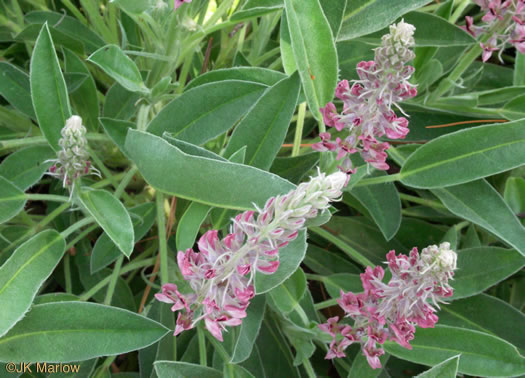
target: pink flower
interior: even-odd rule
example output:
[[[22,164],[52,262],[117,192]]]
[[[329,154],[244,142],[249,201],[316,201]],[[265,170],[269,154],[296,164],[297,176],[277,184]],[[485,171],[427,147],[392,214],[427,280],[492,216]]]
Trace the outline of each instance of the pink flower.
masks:
[[[189,309],[183,296],[178,292],[176,284],[165,284],[162,288],[162,293],[155,294],[155,298],[160,301],[166,303],[173,303],[171,310],[176,311],[185,308]]]
[[[185,3],[190,3],[193,1],[191,0],[174,0],[174,8],[175,10]]]
[[[376,347],[376,343],[373,339],[369,339],[366,343],[364,349],[363,347],[363,352],[369,364],[372,368],[373,369],[381,368],[382,366],[379,357],[385,353],[383,349],[382,348],[378,348]]]

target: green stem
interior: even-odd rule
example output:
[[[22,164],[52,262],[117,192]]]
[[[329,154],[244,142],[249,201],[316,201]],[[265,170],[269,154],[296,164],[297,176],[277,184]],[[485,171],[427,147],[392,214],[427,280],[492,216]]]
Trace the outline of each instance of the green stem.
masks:
[[[21,243],[40,231],[57,217],[64,211],[72,205],[68,202],[63,204],[57,208],[41,220],[36,226],[29,230],[23,235],[12,243],[9,247],[6,248],[4,252],[7,252],[17,247]]]
[[[142,268],[154,265],[156,258],[151,258],[140,261],[136,261],[138,262],[133,261],[129,263],[120,270],[120,275],[123,275],[131,271]],[[111,279],[111,276],[107,276],[86,292],[79,296],[79,301],[86,301],[88,300],[99,291],[107,285],[108,285]]]
[[[122,179],[122,180],[117,187],[114,194],[116,198],[120,198],[121,196],[124,192],[127,186],[132,179],[135,174],[137,173],[138,169],[134,164],[128,171]]]
[[[92,217],[87,217],[75,223],[69,227],[65,230],[61,232],[61,236],[65,239],[72,234],[81,228],[95,221]]]
[[[215,350],[221,357],[225,363],[229,363],[231,360],[231,358],[228,353],[220,342],[216,339],[208,332],[204,332],[209,341],[213,346]]]
[[[66,251],[75,246],[79,241],[84,239],[87,235],[100,226],[97,225],[99,224],[95,224],[87,228],[80,233],[72,240],[66,245]]]
[[[70,259],[70,255],[67,251],[67,249],[66,248],[66,253],[64,257],[64,269],[65,283],[65,287],[66,293],[72,294],[72,281],[71,274]]]
[[[291,156],[294,157],[299,155],[300,147],[301,142],[302,138],[304,123],[306,108],[306,102],[302,102],[299,106],[295,133],[294,142]]]
[[[437,201],[431,200],[426,199],[415,196],[408,195],[403,193],[399,193],[399,195],[402,200],[406,200],[411,202],[414,203],[430,207],[442,209],[447,209],[444,205]]]
[[[369,178],[365,178],[360,180],[354,187],[373,185],[391,182],[397,181],[401,179],[401,173],[391,175]]]
[[[348,256],[353,260],[359,263],[364,266],[370,266],[372,267],[376,265],[373,263],[357,251],[328,231],[320,227],[311,227],[308,229],[329,241],[335,245],[339,248]]]
[[[21,147],[36,145],[48,145],[47,139],[43,136],[36,136],[34,137],[29,137],[18,139],[12,139],[0,141],[0,152]],[[88,133],[86,136],[89,141],[102,142],[110,142],[110,138],[103,134],[93,133]]]
[[[124,258],[124,255],[121,254],[117,260],[115,264],[107,290],[106,295],[104,302],[105,305],[110,305],[112,300],[113,294],[115,290],[118,278],[119,278],[120,272]]]
[[[470,0],[462,0],[462,1],[456,8],[448,21],[454,25],[461,16],[467,7],[471,4]]]
[[[160,264],[160,272],[161,282],[164,286],[169,280],[168,269],[168,259],[167,244],[166,233],[165,220],[164,199],[164,195],[160,192],[156,192],[157,215],[158,237],[159,244]]]
[[[304,367],[308,377],[311,378],[316,378],[317,376],[309,360],[310,359],[305,358],[302,362],[303,366]]]
[[[206,344],[204,330],[202,329],[202,325],[200,322],[197,326],[197,333],[198,339],[199,353],[200,365],[203,366],[207,366],[207,357]]]
[[[57,195],[47,194],[40,194],[26,193],[25,196],[26,199],[32,201],[48,201],[61,202],[65,202],[63,203],[69,202],[69,197]]]
[[[334,298],[321,302],[315,304],[314,307],[317,310],[325,309],[326,308],[331,307],[338,304],[336,298]]]

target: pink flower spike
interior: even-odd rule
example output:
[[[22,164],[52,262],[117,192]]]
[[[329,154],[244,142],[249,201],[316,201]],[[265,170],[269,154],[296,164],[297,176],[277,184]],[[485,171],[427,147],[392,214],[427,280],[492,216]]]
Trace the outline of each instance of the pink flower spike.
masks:
[[[350,98],[349,94],[350,90],[349,82],[346,80],[341,80],[337,85],[335,93],[335,96],[341,100],[346,100]]]
[[[326,125],[330,127],[332,127],[336,126],[338,113],[336,108],[334,104],[330,102],[323,108],[320,108],[320,111],[323,116],[323,120]]]

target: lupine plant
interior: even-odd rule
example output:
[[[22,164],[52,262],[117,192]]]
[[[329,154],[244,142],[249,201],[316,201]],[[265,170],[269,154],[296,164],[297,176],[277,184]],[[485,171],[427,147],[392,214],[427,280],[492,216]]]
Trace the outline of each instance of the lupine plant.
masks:
[[[525,1],[515,0],[3,0],[0,7],[0,376],[51,376],[56,373],[86,377],[389,377],[525,376],[525,128]]]

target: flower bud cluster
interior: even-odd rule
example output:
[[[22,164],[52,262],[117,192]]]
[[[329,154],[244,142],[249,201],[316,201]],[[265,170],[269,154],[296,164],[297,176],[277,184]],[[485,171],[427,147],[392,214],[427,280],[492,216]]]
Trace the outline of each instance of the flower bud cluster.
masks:
[[[344,102],[342,114],[338,113],[333,103],[328,103],[321,111],[326,125],[349,134],[343,138],[337,137],[335,141],[330,141],[331,133],[321,133],[321,142],[312,145],[314,149],[320,151],[337,151],[337,160],[342,160],[339,169],[347,173],[355,173],[349,155],[359,152],[365,161],[377,169],[384,170],[388,169],[386,150],[390,144],[379,142],[376,138],[386,135],[389,139],[403,139],[409,131],[406,117],[397,117],[391,106],[399,107],[397,103],[417,95],[416,87],[408,82],[414,71],[414,67],[405,65],[414,58],[415,54],[411,49],[415,44],[413,34],[415,29],[413,25],[401,21],[397,24],[391,25],[389,34],[383,36],[381,46],[375,49],[375,60],[358,62],[357,70],[360,80],[354,80],[351,86],[347,80],[340,81],[336,89],[335,96]]]
[[[71,188],[79,177],[90,173],[98,174],[98,170],[91,166],[87,149],[86,128],[82,125],[82,121],[81,117],[74,115],[67,120],[65,125],[61,131],[62,138],[58,142],[61,149],[57,154],[57,159],[51,160],[55,163],[51,167],[49,173],[50,174],[61,179],[64,187]]]
[[[256,271],[266,274],[273,274],[279,267],[279,250],[295,239],[307,220],[316,217],[319,211],[327,209],[331,202],[339,198],[347,181],[347,176],[340,172],[326,176],[322,173],[286,194],[270,198],[262,209],[255,211],[245,211],[234,218],[228,235],[220,240],[217,230],[210,230],[203,235],[198,242],[198,253],[190,248],[184,252],[178,251],[177,261],[184,279],[189,282],[192,292],[188,294],[181,294],[175,284],[165,284],[161,293],[156,294],[156,298],[160,301],[173,304],[172,311],[179,311],[176,323],[175,334],[194,327],[197,322],[203,319],[206,327],[215,338],[222,341],[222,332],[226,326],[236,326],[241,324],[249,304],[255,293],[254,286],[254,279]]]
[[[491,58],[493,52],[499,51],[499,60],[506,45],[512,43],[519,53],[525,54],[525,0],[474,0],[475,3],[480,6],[485,13],[481,20],[486,23],[482,26],[475,26],[472,16],[465,16],[466,25],[462,28],[475,37],[488,32],[493,33],[485,43],[480,43],[483,50],[482,59],[484,62]],[[501,33],[493,30],[502,30]]]
[[[386,256],[392,277],[388,284],[383,282],[384,270],[379,266],[374,268],[368,267],[361,276],[364,292],[358,294],[342,292],[338,303],[347,316],[354,320],[353,325],[339,324],[339,317],[328,318],[327,323],[319,325],[320,329],[332,335],[332,341],[326,358],[345,357],[344,350],[354,342],[359,342],[371,368],[381,368],[379,357],[385,353],[381,346],[388,339],[408,349],[412,348],[409,343],[414,337],[416,326],[424,328],[433,328],[438,319],[435,313],[442,299],[453,295],[453,289],[447,282],[453,278],[457,256],[450,248],[450,244],[445,242],[439,246],[433,245],[422,250],[420,255],[415,247],[408,256],[390,251]]]

